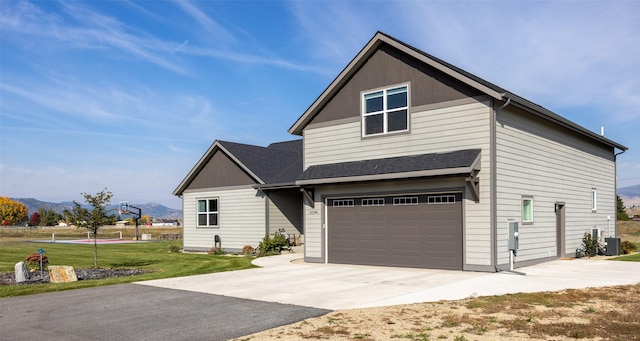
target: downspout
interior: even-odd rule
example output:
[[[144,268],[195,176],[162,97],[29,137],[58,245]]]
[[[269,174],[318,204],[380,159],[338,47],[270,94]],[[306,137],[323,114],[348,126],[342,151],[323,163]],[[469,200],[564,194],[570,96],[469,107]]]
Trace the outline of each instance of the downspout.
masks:
[[[617,235],[617,197],[618,199],[617,190],[617,156],[623,154],[626,150],[623,149],[619,152],[614,154],[614,191],[615,189],[614,205],[615,209],[614,213],[614,228],[615,232],[614,237],[618,236]],[[609,237],[611,237],[610,234]]]
[[[498,111],[507,107],[511,103],[511,98],[507,98],[505,103],[497,109],[494,107],[490,133],[491,137],[491,148],[490,146],[491,159],[491,214],[490,218],[493,229],[494,236],[493,237],[494,246],[493,255],[493,263],[495,272],[499,272],[498,263],[498,233],[497,210],[497,163],[496,156],[497,152],[496,147],[497,142],[496,131],[497,117]],[[502,94],[504,99],[505,94]]]

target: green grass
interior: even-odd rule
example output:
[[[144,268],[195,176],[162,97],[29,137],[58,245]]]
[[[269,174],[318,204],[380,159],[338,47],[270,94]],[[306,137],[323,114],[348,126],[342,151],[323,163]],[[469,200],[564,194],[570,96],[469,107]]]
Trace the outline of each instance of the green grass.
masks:
[[[636,253],[634,254],[621,256],[613,258],[610,260],[619,261],[623,261],[640,262],[640,253]]]
[[[0,297],[16,296],[124,283],[139,281],[245,269],[256,267],[250,263],[252,258],[228,256],[216,256],[205,254],[189,254],[168,252],[169,246],[174,242],[148,242],[143,243],[98,245],[98,267],[103,268],[120,268],[153,270],[154,272],[141,275],[98,280],[87,280],[68,283],[20,285],[0,285]],[[15,264],[21,261],[31,253],[36,252],[40,248],[44,249],[51,265],[67,265],[79,269],[93,267],[93,245],[54,244],[29,242],[8,241],[0,243],[0,272],[13,272]]]

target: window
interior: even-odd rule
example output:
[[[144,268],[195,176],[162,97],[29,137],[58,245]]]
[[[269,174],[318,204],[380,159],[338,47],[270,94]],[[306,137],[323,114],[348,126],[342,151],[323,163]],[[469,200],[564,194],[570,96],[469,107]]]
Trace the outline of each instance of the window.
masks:
[[[347,199],[345,200],[334,200],[333,203],[333,207],[354,207],[354,200],[352,199]]]
[[[595,188],[593,189],[592,190],[592,210],[594,213],[597,209],[597,192]]]
[[[197,210],[198,220],[197,225],[201,227],[218,227],[218,213],[219,215],[218,206],[218,201],[217,197],[212,199],[199,199],[197,202]]]
[[[524,197],[526,198],[522,198],[522,222],[525,223],[533,223],[533,198],[529,197]]]
[[[448,204],[455,203],[455,196],[453,195],[440,195],[438,196],[428,196],[427,204]]]
[[[369,92],[363,94],[362,101],[363,114],[362,115],[363,136],[377,135],[408,130],[408,86],[403,86]]]
[[[394,198],[393,199],[393,205],[418,205],[418,197],[396,197]]]
[[[383,198],[372,198],[370,199],[362,199],[362,206],[384,206],[385,204],[385,199]]]

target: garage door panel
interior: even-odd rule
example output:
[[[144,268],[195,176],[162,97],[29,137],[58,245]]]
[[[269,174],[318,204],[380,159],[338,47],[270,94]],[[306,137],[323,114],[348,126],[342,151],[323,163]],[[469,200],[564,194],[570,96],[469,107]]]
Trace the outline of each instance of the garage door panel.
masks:
[[[405,195],[394,201],[395,196],[378,197],[384,200],[368,200],[364,198],[349,199],[355,203],[349,207],[333,207],[330,199],[328,203],[329,262],[339,263],[430,268],[451,269],[462,269],[462,207],[460,194],[448,194],[446,195]],[[365,202],[378,204],[384,201],[384,205],[370,206],[361,206]],[[347,200],[339,199],[342,205]]]

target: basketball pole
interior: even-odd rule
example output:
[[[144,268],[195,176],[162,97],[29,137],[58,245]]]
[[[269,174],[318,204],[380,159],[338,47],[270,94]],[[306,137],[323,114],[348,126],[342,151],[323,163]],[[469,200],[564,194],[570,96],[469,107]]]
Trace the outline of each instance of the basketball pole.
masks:
[[[139,240],[139,235],[138,230],[139,224],[139,220],[141,217],[141,209],[137,207],[129,205],[129,201],[121,201],[120,204],[119,211],[120,215],[124,215],[133,214],[135,218],[135,240]],[[131,208],[137,210],[137,214],[136,212],[131,212]]]
[[[129,211],[132,213],[135,215],[135,240],[139,240],[138,225],[139,227],[139,220],[141,217],[141,210],[140,208],[129,205],[130,210],[132,208],[137,210],[137,213]]]

